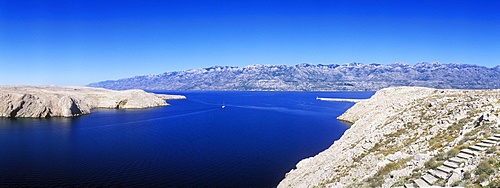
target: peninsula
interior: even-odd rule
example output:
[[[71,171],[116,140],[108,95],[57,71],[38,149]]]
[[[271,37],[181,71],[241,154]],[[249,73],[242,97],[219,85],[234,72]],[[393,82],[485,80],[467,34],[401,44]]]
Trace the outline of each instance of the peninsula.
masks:
[[[147,108],[151,107],[164,106],[168,105],[165,100],[172,99],[185,99],[185,97],[180,95],[168,95],[149,93],[142,90],[127,90],[119,91],[97,88],[78,86],[70,86],[66,87],[58,86],[35,86],[14,85],[10,86],[0,86],[0,117],[8,117],[12,118],[19,117],[28,117],[43,118],[60,116],[63,117],[71,117],[89,114],[91,109],[98,108],[107,108],[128,109]]]
[[[285,179],[281,181],[278,187],[417,187],[440,186],[455,186],[474,187],[479,186],[500,187],[500,153],[497,148],[500,141],[500,90],[475,90],[437,89],[418,87],[396,87],[379,90],[370,99],[359,101],[337,119],[354,123],[340,139],[334,142],[331,147],[313,157],[304,159],[297,164],[296,168],[287,173]]]
[[[321,98],[317,97],[316,99],[318,100],[327,101],[334,101],[343,102],[341,101],[348,102],[357,103],[365,99],[351,99],[335,98]]]

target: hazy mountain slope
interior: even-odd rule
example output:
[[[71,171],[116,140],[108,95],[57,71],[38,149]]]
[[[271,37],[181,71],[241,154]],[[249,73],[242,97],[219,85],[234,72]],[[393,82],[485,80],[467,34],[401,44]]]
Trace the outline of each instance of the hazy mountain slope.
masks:
[[[251,65],[243,67],[227,67],[216,66],[208,68],[185,70],[187,71],[168,72],[158,75],[149,75],[139,76],[112,81],[106,81],[88,84],[88,86],[112,89],[137,89],[160,90],[377,90],[388,87],[399,86],[421,86],[437,88],[482,89],[500,88],[500,66],[489,68],[482,66],[463,64],[444,64],[436,63],[420,63],[413,66],[402,63],[394,63],[389,65],[352,63],[343,65],[323,65],[301,64],[295,66],[279,65]]]

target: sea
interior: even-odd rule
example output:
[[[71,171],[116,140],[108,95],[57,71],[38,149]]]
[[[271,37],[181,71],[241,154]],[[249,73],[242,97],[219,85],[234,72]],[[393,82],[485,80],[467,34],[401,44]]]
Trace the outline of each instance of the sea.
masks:
[[[335,119],[354,104],[349,102],[319,101],[315,97],[367,99],[375,93],[370,91],[348,92],[308,92],[254,91],[150,91],[155,93],[184,95],[188,99],[176,100],[168,100],[169,106],[143,109],[94,109],[90,114],[72,118],[55,117],[46,119],[30,118],[0,118],[0,187],[154,187],[275,187],[300,160],[313,156],[328,148],[348,129],[349,125]]]

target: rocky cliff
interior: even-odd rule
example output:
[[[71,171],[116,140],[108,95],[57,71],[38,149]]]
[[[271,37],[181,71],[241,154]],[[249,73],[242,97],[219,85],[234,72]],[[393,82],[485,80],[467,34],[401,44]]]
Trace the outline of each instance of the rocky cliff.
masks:
[[[500,122],[499,118],[500,106],[500,90],[470,90],[436,89],[416,87],[398,87],[382,89],[369,99],[357,103],[337,119],[353,122],[352,127],[328,149],[313,157],[302,160],[297,164],[297,168],[290,171],[277,187],[423,187],[432,185],[443,186],[500,186],[500,154],[496,147],[500,139]]]
[[[410,65],[403,63],[395,63],[387,65],[352,63],[341,65],[325,65],[301,64],[293,66],[281,65],[251,65],[243,67],[221,66],[216,66],[208,68],[192,69],[184,71],[168,72],[158,75],[149,75],[92,83],[87,86],[114,89],[180,90],[304,90],[308,91],[319,90],[378,90],[383,88],[399,86],[418,86],[448,89],[500,89],[500,66],[490,68],[482,66],[466,64],[444,64],[435,62],[433,63],[419,63],[415,65]]]
[[[144,108],[169,105],[164,101],[167,99],[180,99],[186,97],[177,95],[162,95],[150,93],[140,90],[133,90],[117,91],[99,88],[81,87],[76,86],[72,87],[48,86],[0,86],[0,117],[50,117],[59,116],[68,117],[77,116],[90,113],[91,108]]]

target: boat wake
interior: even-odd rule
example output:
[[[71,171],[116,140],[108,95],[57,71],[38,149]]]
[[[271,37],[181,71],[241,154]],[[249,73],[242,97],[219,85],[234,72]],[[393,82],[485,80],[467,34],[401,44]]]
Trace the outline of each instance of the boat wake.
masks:
[[[134,121],[122,122],[108,124],[96,126],[88,127],[81,127],[84,128],[91,128],[106,127],[120,125],[135,124],[139,123],[150,122],[167,119],[174,118],[182,117],[187,116],[205,113],[213,111],[218,110],[221,108],[219,107],[216,107],[212,108],[200,110],[197,110],[193,112],[192,111],[194,110],[190,110],[191,112],[186,113],[176,114],[160,117]]]
[[[292,114],[309,115],[324,115],[325,113],[318,112],[309,110],[299,109],[289,108],[273,106],[262,106],[242,105],[231,105],[231,107],[244,108],[248,109],[263,110],[279,112],[284,113]]]

